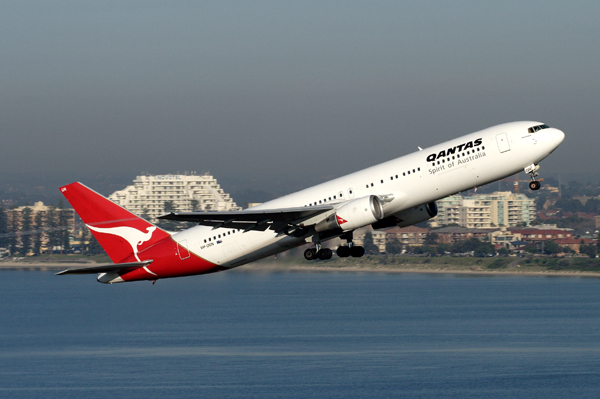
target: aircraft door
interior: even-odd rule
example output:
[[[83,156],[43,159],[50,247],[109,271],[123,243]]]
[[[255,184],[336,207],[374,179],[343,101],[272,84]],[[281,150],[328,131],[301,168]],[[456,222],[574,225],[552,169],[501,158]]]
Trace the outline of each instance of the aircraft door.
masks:
[[[509,151],[510,151],[510,146],[506,132],[505,132],[497,135],[496,134],[496,139],[499,150],[502,153]]]
[[[188,249],[187,248],[187,240],[182,240],[177,242],[177,248],[180,259],[184,260],[189,258],[190,257],[190,253]]]

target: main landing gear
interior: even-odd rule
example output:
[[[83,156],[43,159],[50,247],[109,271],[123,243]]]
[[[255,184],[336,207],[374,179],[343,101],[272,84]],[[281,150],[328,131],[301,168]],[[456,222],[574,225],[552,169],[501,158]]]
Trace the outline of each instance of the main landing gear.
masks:
[[[337,250],[337,253],[340,258],[352,256],[353,257],[362,257],[365,253],[364,247],[360,246],[356,246],[352,245],[354,246],[339,246]]]
[[[342,258],[351,256],[354,257],[362,257],[365,253],[364,247],[358,246],[353,245],[352,240],[352,231],[344,234],[339,238],[345,238],[347,241],[347,245],[342,245],[337,248],[337,255]],[[327,248],[322,248],[320,243],[315,243],[315,248],[310,248],[305,251],[304,256],[306,260],[314,260],[318,259],[323,260],[331,259],[333,253],[331,249]]]
[[[342,258],[351,256],[354,257],[362,257],[365,253],[364,247],[360,246],[353,245],[353,231],[349,231],[339,237],[347,240],[347,245],[342,245],[338,247],[337,252],[338,256]]]
[[[327,248],[322,248],[320,244],[316,244],[314,248],[309,248],[304,252],[304,256],[306,260],[314,260],[318,259],[323,260],[331,259],[333,253],[331,249]]]
[[[535,191],[539,190],[541,186],[540,182],[535,180],[536,176],[538,176],[537,170],[539,170],[540,166],[536,164],[532,164],[524,168],[524,172],[529,174],[532,180],[529,184],[529,188],[533,191]]]
[[[311,261],[309,260],[314,260],[318,259],[323,260],[331,259],[333,254],[332,250],[328,248],[323,248],[317,251],[315,248],[310,248],[305,251],[304,254],[305,259]]]

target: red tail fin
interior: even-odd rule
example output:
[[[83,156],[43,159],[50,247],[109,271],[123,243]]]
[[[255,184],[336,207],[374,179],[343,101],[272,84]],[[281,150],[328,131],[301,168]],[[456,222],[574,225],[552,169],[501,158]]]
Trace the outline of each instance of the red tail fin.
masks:
[[[132,213],[78,182],[59,188],[63,194],[104,249],[114,263],[125,262],[133,255],[136,260],[140,261],[137,254],[155,243],[170,236],[167,232]],[[136,261],[132,259],[128,261]]]

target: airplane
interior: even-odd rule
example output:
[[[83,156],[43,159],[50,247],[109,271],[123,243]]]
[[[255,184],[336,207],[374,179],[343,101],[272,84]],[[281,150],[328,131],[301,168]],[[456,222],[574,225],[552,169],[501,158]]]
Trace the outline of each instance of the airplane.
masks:
[[[536,179],[539,163],[561,144],[565,136],[561,130],[533,121],[518,121],[498,125],[453,139],[415,152],[240,211],[208,212],[179,212],[162,215],[159,219],[194,222],[195,226],[179,232],[168,232],[132,213],[78,182],[61,187],[61,191],[115,264],[67,269],[56,274],[98,274],[97,281],[108,284],[144,280],[155,282],[160,279],[204,274],[228,270],[308,243],[312,245],[304,253],[305,260],[330,259],[334,251],[323,246],[324,242],[338,237],[345,242],[336,249],[338,257],[362,257],[365,252],[363,247],[353,244],[353,231],[369,225],[376,229],[398,226],[405,227],[431,219],[437,215],[436,200],[511,176],[522,170],[530,175],[529,189],[538,190],[541,184]]]

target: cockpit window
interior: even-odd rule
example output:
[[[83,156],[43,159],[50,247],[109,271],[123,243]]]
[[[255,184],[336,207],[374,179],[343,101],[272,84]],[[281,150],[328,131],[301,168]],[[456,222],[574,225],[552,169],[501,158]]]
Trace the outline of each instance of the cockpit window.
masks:
[[[539,131],[539,130],[551,128],[547,125],[543,124],[544,125],[531,126],[533,127],[528,128],[528,132],[530,133],[534,133]]]

